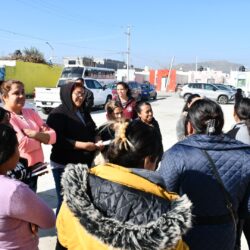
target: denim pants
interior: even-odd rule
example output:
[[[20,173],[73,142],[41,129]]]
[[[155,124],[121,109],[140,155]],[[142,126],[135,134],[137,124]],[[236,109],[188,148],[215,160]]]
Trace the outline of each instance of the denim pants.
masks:
[[[63,199],[62,190],[61,182],[62,174],[64,173],[65,165],[59,164],[52,161],[51,160],[50,164],[52,168],[52,171],[55,184],[56,191],[57,197],[57,204],[56,215],[58,215]]]

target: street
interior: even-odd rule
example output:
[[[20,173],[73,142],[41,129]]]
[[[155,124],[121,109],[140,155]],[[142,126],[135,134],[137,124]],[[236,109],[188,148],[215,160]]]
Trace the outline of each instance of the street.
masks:
[[[151,102],[152,107],[154,112],[154,117],[159,123],[163,139],[164,150],[166,150],[170,147],[177,142],[176,137],[175,126],[184,105],[183,99],[179,98],[178,93],[159,93],[157,100]],[[43,176],[39,177],[38,188],[38,193],[54,210],[56,207],[56,196],[54,188],[54,183],[53,178],[51,173],[50,173]],[[55,230],[40,230],[40,240],[39,249],[43,250],[47,250],[54,249],[55,243],[56,241]],[[228,131],[234,123],[233,116],[233,104],[222,105],[225,121],[224,132]],[[106,119],[104,110],[93,111],[92,116],[97,126],[101,125]],[[45,160],[49,162],[49,159],[51,146],[44,145]],[[242,239],[242,250],[248,250],[247,245],[243,236]],[[48,117],[39,111],[39,113],[44,120]]]

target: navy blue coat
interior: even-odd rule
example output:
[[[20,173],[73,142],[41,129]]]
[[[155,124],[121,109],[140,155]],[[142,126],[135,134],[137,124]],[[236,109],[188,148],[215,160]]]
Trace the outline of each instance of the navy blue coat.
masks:
[[[192,135],[182,141],[177,143],[164,154],[160,170],[159,170],[165,182],[166,187],[170,190],[182,194],[186,193],[193,203],[194,222],[196,217],[208,218],[227,215],[229,214],[225,204],[224,194],[209,167],[209,161],[201,150],[206,150],[212,158],[223,181],[225,187],[232,197],[233,206],[235,211],[239,211],[239,216],[246,217],[250,215],[250,146],[223,135],[218,136],[198,135]],[[184,239],[192,250],[234,250],[235,236],[233,223],[230,219],[227,223],[222,223],[214,225],[207,223],[201,225],[194,224],[193,229],[191,229]]]

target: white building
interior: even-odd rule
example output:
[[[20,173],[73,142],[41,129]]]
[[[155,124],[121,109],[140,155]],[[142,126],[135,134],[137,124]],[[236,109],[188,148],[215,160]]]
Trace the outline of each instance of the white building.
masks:
[[[127,70],[128,69],[117,69],[116,75],[117,81],[124,81],[126,82],[128,78],[128,80],[129,81],[136,81],[140,83],[142,83],[149,80],[149,70],[146,66],[145,69],[142,71],[136,71],[136,69],[129,69],[129,73]],[[129,75],[127,78],[127,74],[129,74]]]
[[[228,80],[228,84],[230,84],[236,87],[237,88],[241,88],[247,95],[248,97],[250,94],[250,72],[232,71],[230,72],[230,76]]]

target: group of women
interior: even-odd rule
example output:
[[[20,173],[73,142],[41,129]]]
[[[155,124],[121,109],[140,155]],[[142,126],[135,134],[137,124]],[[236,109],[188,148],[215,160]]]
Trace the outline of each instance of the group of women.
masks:
[[[85,88],[82,83],[75,81],[62,86],[60,92],[62,104],[51,112],[45,124],[35,112],[24,108],[24,85],[18,81],[6,81],[1,84],[1,94],[7,111],[3,118],[6,124],[0,124],[0,174],[2,189],[8,188],[8,195],[0,191],[0,199],[4,199],[6,206],[0,209],[0,217],[5,223],[9,217],[16,223],[21,220],[26,229],[25,233],[29,240],[36,232],[37,227],[51,227],[56,222],[52,212],[38,197],[23,184],[6,176],[7,172],[15,169],[20,159],[19,155],[28,160],[28,168],[43,161],[41,143],[53,144],[50,159],[58,197],[57,218],[57,249],[106,249],[110,248],[127,249],[186,249],[229,250],[237,248],[242,227],[244,234],[248,237],[250,206],[250,145],[240,142],[240,138],[250,138],[250,99],[244,98],[235,105],[235,117],[237,124],[227,136],[222,131],[224,123],[223,113],[220,106],[211,100],[198,97],[190,103],[180,123],[182,131],[180,141],[163,154],[162,138],[159,125],[153,116],[151,105],[146,102],[137,103],[130,95],[128,85],[122,82],[117,84],[118,97],[105,105],[107,122],[97,129],[88,110],[84,109]],[[37,249],[37,242],[25,241],[24,235],[15,243],[9,232],[15,229],[0,227],[0,248],[9,249],[20,244],[20,249]],[[34,205],[17,198],[25,196],[30,197],[38,210],[16,215],[18,206],[12,209],[14,200],[23,209]],[[35,190],[35,180],[29,177],[28,185]],[[12,138],[5,148],[7,138]],[[46,220],[38,215],[47,216]],[[97,158],[102,153],[102,159]],[[38,218],[34,219],[34,212]]]

